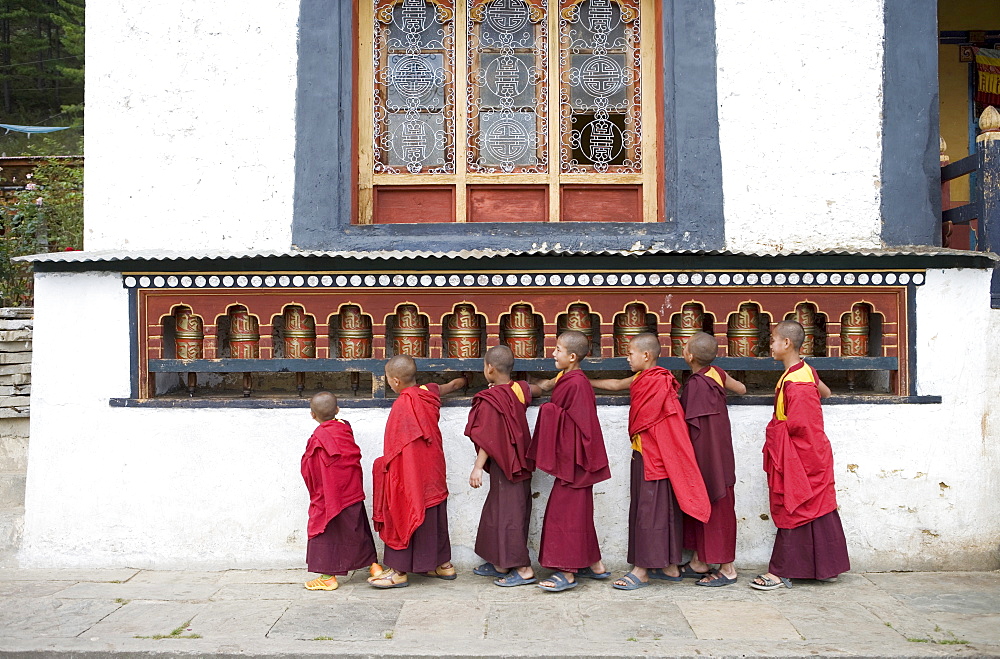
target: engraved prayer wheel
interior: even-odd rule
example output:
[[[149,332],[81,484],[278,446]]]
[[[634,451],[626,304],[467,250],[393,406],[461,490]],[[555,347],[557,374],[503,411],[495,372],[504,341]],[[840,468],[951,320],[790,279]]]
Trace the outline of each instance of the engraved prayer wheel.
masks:
[[[841,327],[841,357],[868,356],[869,350],[870,318],[871,306],[865,303],[860,303],[852,306],[851,313],[843,315]]]
[[[704,319],[704,310],[701,304],[695,303],[687,303],[682,306],[681,312],[673,316],[671,324],[671,343],[673,356],[682,356],[684,347],[688,339],[698,332],[703,331]]]
[[[795,308],[794,318],[803,328],[805,336],[800,352],[801,356],[814,356],[816,352],[817,322],[816,310],[813,304],[807,303],[799,303]]]
[[[393,343],[394,354],[401,355],[409,355],[413,357],[427,357],[428,351],[428,325],[426,317],[420,314],[416,306],[411,304],[405,304],[397,307],[396,322],[394,330]]]
[[[203,359],[203,342],[204,338],[203,323],[199,317],[195,315],[190,307],[182,306],[176,309],[174,313],[175,325],[175,350],[177,359]]]
[[[257,319],[251,315],[246,306],[238,305],[229,310],[230,331],[229,338],[230,357],[236,359],[254,359],[259,358],[259,324]]]
[[[371,319],[367,315],[363,314],[360,307],[356,305],[346,305],[341,308],[339,315],[339,329],[337,333],[338,357],[348,359],[364,359],[371,358],[373,354],[373,335]]]
[[[614,343],[616,356],[628,356],[629,343],[633,337],[650,331],[647,321],[647,311],[645,305],[638,303],[631,303],[626,306],[624,312],[616,316],[614,323]]]
[[[303,307],[296,305],[291,305],[286,308],[283,315],[284,323],[284,353],[286,358],[300,359],[316,357],[316,332],[314,319],[306,313]]]
[[[516,304],[511,307],[510,313],[502,323],[502,335],[504,343],[510,348],[516,358],[534,358],[538,356],[539,338],[539,328],[530,305],[526,304]]]
[[[737,313],[731,315],[728,324],[727,336],[728,342],[728,357],[759,357],[760,343],[760,317],[758,305],[751,303],[745,303],[740,305]]]
[[[481,319],[476,313],[473,305],[463,303],[455,306],[454,312],[448,319],[445,329],[445,338],[448,357],[455,358],[477,358],[482,356],[482,330]]]

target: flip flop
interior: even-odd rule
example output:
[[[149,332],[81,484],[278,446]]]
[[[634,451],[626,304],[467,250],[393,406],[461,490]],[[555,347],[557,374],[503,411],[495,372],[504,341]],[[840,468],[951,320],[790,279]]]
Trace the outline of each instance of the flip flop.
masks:
[[[649,581],[644,582],[631,572],[629,572],[619,580],[627,583],[624,585],[620,585],[616,582],[611,585],[616,589],[631,591],[652,585]]]
[[[662,568],[648,569],[648,576],[652,579],[662,580],[674,582],[679,582],[683,580],[684,576],[670,576],[665,573]]]
[[[570,582],[561,572],[557,572],[544,580],[551,581],[555,586],[546,586],[539,583],[538,588],[551,592],[560,592],[574,588],[579,585],[579,581]]]
[[[576,573],[577,577],[584,577],[599,580],[603,580],[608,578],[612,575],[610,571],[599,573],[594,572],[592,568],[586,567],[581,569]]]
[[[714,572],[711,569],[705,572],[699,572],[690,567],[690,563],[685,563],[679,566],[681,578],[691,578],[700,579]]]
[[[495,585],[503,587],[511,587],[532,584],[537,582],[537,578],[533,577],[527,578],[522,577],[516,570],[512,569],[509,573],[498,578],[493,581]]]
[[[792,585],[789,579],[782,577],[778,577],[778,581],[775,581],[763,575],[757,575],[754,580],[749,583],[750,587],[759,590],[772,590],[783,587],[792,588]],[[758,579],[763,583],[756,583]]]
[[[487,562],[473,569],[474,574],[479,576],[498,577],[502,577],[509,573],[498,571],[492,563]]]
[[[709,581],[702,581],[700,580],[695,582],[697,586],[714,587],[719,587],[733,584],[737,582],[738,577],[729,578],[716,571],[712,571],[711,573],[704,576],[712,576],[713,578]]]

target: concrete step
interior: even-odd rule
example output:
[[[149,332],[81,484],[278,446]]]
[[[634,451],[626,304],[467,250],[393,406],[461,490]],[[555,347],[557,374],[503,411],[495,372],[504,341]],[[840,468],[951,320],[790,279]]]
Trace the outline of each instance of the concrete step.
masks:
[[[0,473],[0,511],[16,508],[23,507],[25,502],[25,494],[26,474],[6,472],[7,473]]]

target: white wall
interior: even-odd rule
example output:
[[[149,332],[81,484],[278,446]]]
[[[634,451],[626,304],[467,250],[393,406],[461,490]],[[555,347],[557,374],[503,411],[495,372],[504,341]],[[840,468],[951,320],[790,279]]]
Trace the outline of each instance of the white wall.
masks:
[[[43,275],[36,278],[36,317],[31,436],[22,564],[36,566],[233,567],[297,566],[304,564],[306,493],[298,472],[298,459],[313,425],[306,410],[199,410],[110,408],[108,398],[128,396],[127,299],[117,274]],[[1000,312],[989,310],[989,274],[980,270],[930,271],[918,294],[918,361],[920,393],[943,395],[943,404],[827,406],[824,411],[835,454],[839,500],[855,569],[902,569],[997,568],[1000,517],[991,513],[1000,481],[1000,423],[989,407],[1000,390],[1000,346],[982,338],[1000,335]],[[739,564],[763,564],[768,557],[774,528],[759,516],[768,512],[760,452],[768,407],[730,407],[738,466]],[[628,460],[627,409],[617,407],[600,409],[612,463],[613,479],[596,487],[597,524],[606,558],[619,567],[625,560]],[[473,491],[466,485],[474,450],[462,435],[467,409],[445,408],[441,417],[449,464],[451,529],[456,561],[470,566],[478,516],[485,490]],[[356,409],[343,411],[356,430],[366,472],[380,451],[386,410]],[[551,478],[541,473],[535,475],[535,544]],[[92,323],[95,308],[103,311],[103,323]]]
[[[719,111],[727,248],[735,250],[781,250],[880,246],[880,191],[883,24],[883,0],[820,3],[797,0],[716,0],[716,22]]]
[[[288,249],[291,242],[296,51],[298,2],[291,0],[248,4],[237,0],[168,2],[132,0],[93,0],[87,3],[86,106],[86,249]]]

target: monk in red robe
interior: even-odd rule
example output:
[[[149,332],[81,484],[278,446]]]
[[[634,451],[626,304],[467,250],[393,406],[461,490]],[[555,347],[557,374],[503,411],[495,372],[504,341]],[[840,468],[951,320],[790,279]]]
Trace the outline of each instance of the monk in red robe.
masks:
[[[347,422],[336,418],[339,408],[336,396],[328,392],[321,392],[312,397],[310,404],[312,418],[320,424],[309,438],[301,463],[301,473],[310,494],[307,531],[308,537],[306,558],[308,570],[322,576],[305,584],[306,589],[332,591],[338,587],[337,575],[346,575],[349,571],[369,566],[376,562],[376,551],[365,508],[360,450],[355,442],[351,427]]]
[[[531,401],[530,386],[525,382],[511,380],[515,357],[509,347],[500,344],[489,349],[484,358],[484,375],[490,387],[474,396],[465,433],[477,448],[477,456],[469,481],[473,489],[482,486],[484,470],[489,474],[489,491],[483,507],[475,547],[476,553],[488,561],[473,570],[478,575],[495,577],[494,584],[506,587],[536,583],[530,561],[527,545],[531,506],[531,478],[534,465],[525,455],[532,440],[526,417],[526,407]]]
[[[602,560],[594,522],[593,485],[611,477],[602,433],[596,410],[596,399],[589,381],[580,368],[580,364],[589,352],[591,341],[581,332],[569,331],[559,335],[553,356],[556,366],[562,371],[556,378],[532,385],[532,395],[551,390],[552,399],[541,406],[527,458],[555,478],[544,516],[539,553],[539,564],[557,571],[537,585],[544,590],[556,592],[575,588],[577,575],[600,579],[609,577]]]
[[[433,384],[417,385],[415,361],[407,355],[397,355],[388,361],[385,367],[387,383],[399,396],[393,405],[386,423],[383,455],[373,463],[373,523],[385,545],[383,563],[390,568],[369,578],[369,583],[376,588],[395,588],[408,586],[407,572],[417,572],[443,579],[454,579],[457,573],[451,563],[451,547],[448,529],[446,469],[442,438],[438,424],[441,396],[467,385],[466,377],[457,378],[444,385]]]
[[[718,343],[714,336],[700,332],[689,338],[684,347],[683,356],[693,374],[686,382],[680,397],[696,459],[711,503],[711,513],[707,522],[699,521],[688,515],[684,516],[684,547],[693,551],[692,558],[681,569],[685,576],[702,577],[696,583],[701,586],[718,587],[737,583],[737,573],[734,565],[737,523],[735,511],[734,485],[736,481],[735,464],[730,423],[726,401],[727,390],[740,395],[746,394],[746,387],[719,367],[711,365],[718,353]],[[719,564],[719,569],[712,569],[710,564]]]
[[[777,383],[773,417],[767,427],[764,448],[764,469],[767,474],[771,517],[778,528],[767,573],[756,577],[750,585],[760,591],[791,586],[790,578],[831,580],[850,569],[846,540],[837,508],[833,468],[832,448],[824,430],[820,398],[830,396],[830,391],[813,368],[801,360],[799,352],[805,336],[802,326],[794,321],[787,320],[777,324],[772,333],[770,346],[772,357],[783,362],[786,369]]]
[[[628,362],[635,375],[621,380],[593,380],[593,387],[609,390],[630,390],[629,432],[632,444],[628,560],[633,566],[632,570],[612,585],[620,590],[634,590],[649,585],[650,578],[677,582],[683,578],[678,565],[682,561],[683,546],[682,510],[698,519],[708,520],[710,505],[696,461],[677,394],[679,386],[670,372],[657,365],[661,345],[656,335],[645,333],[630,340]]]

